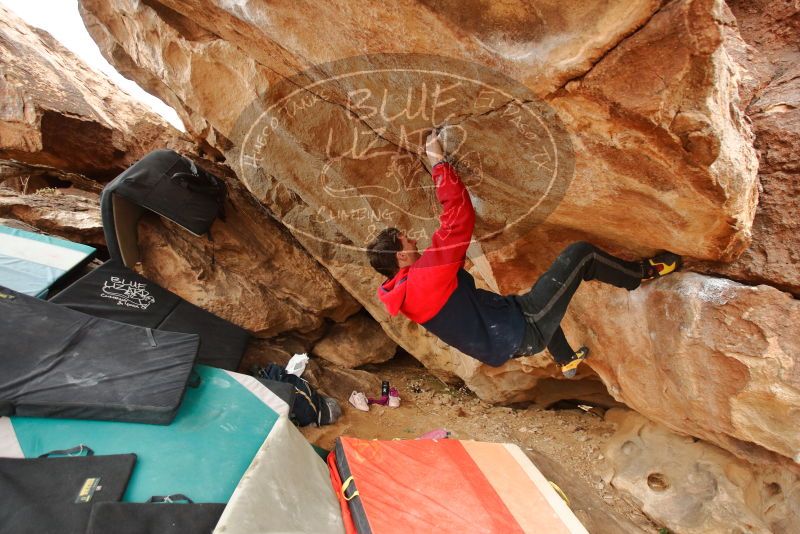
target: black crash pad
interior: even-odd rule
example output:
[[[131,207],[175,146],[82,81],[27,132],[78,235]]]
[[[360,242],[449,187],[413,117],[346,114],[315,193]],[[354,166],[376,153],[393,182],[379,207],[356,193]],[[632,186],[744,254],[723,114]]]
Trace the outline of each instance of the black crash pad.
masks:
[[[162,424],[172,422],[183,395],[198,352],[199,339],[197,335],[156,330],[90,316],[71,309],[31,297],[0,286],[0,411],[0,415],[79,418]]]
[[[84,534],[94,505],[105,502],[115,502],[121,499],[129,481],[136,459],[136,454],[24,459],[0,458],[0,534]]]
[[[198,363],[236,371],[250,337],[244,329],[194,305],[116,262],[110,260],[56,295],[50,301],[78,311],[103,318],[149,328],[201,335]]]
[[[151,152],[106,185],[101,195],[101,213],[108,250],[111,258],[129,267],[139,261],[137,222],[145,211],[152,211],[176,223],[196,235],[207,233],[215,219],[223,213],[227,187],[220,179],[197,166],[190,160],[171,150],[162,149]]]
[[[188,534],[211,534],[226,505],[221,503],[121,503],[107,502],[98,504],[93,507],[86,534]]]

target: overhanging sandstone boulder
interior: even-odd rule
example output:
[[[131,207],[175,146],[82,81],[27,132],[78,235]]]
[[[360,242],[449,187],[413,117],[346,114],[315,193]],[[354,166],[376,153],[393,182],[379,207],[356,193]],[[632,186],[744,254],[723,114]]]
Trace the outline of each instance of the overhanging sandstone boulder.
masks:
[[[657,4],[635,4],[621,17],[620,5],[610,4],[574,20],[613,20],[613,30],[603,32],[591,46],[576,50],[581,58],[542,73],[540,57],[532,53],[527,61],[477,45],[482,39],[446,16],[451,7],[423,8],[407,6],[389,12],[374,6],[374,17],[344,22],[342,47],[317,47],[317,40],[297,27],[295,6],[252,1],[232,12],[215,2],[99,2],[88,0],[81,3],[86,25],[111,61],[136,66],[140,81],[191,115],[225,137],[219,148],[235,150],[236,120],[247,105],[280,90],[282,80],[309,66],[356,53],[392,52],[445,53],[430,41],[414,39],[413,29],[420,15],[442,32],[459,34],[462,48],[457,55],[528,81],[535,78],[545,84],[528,87],[534,98],[546,96],[569,80],[593,71],[593,64],[611,50],[595,67],[598,73],[550,99],[577,148],[575,177],[561,205],[549,216],[554,225],[579,229],[599,239],[619,242],[639,253],[661,247],[710,259],[729,258],[747,243],[755,202],[755,160],[746,123],[728,111],[737,104],[736,65],[725,50],[737,36],[722,32],[728,13],[722,2],[675,2],[659,10]],[[298,119],[269,146],[264,165],[254,174],[235,168],[250,190],[281,219],[310,250],[317,247],[305,234],[322,235],[334,244],[363,244],[369,233],[365,226],[345,220],[314,228],[302,218],[325,207],[328,200],[315,184],[319,176],[318,160],[327,143],[327,128],[314,122],[335,112],[348,96],[333,86],[316,108]],[[683,53],[669,71],[660,61],[649,65],[648,78],[669,80],[668,87],[648,102],[642,93],[636,100],[606,97],[596,88],[604,76],[614,76],[643,47],[656,46],[659,31],[677,26]],[[503,218],[508,186],[520,187],[524,181],[484,172],[474,192],[479,203],[479,233]],[[473,117],[469,110],[461,110],[463,126],[496,161],[515,148],[510,130],[496,130],[496,116]],[[372,289],[378,280],[362,265],[337,265],[327,249],[314,254],[371,312]],[[533,52],[550,38],[545,21],[557,16],[557,7],[547,15],[526,13],[538,33],[516,35],[518,46]],[[356,188],[376,168],[390,168],[390,158],[379,158],[344,169],[335,176]],[[705,145],[715,145],[713,162],[687,150],[688,138],[701,131]],[[403,205],[430,210],[430,196],[411,192],[401,199]],[[666,107],[683,110],[691,120],[675,126],[669,113],[657,118],[651,110]],[[364,113],[359,117],[367,144],[374,140],[375,119]],[[563,28],[573,43],[581,42],[581,23],[566,24]],[[406,38],[386,40],[377,37],[406,24]],[[318,5],[319,13],[303,13],[304,20],[329,21],[323,12],[331,7]],[[299,78],[323,79],[331,65],[307,72]],[[384,138],[399,139],[398,124],[384,124]],[[379,208],[354,201],[338,206],[348,210]],[[484,245],[494,250],[508,244],[501,235]],[[456,100],[473,102],[468,93],[455,94]],[[559,17],[567,22],[577,16],[570,10]],[[552,44],[551,54],[562,54],[565,49]],[[359,28],[349,36],[345,30],[351,23]],[[417,80],[399,77],[395,86]],[[501,289],[520,290],[496,280]],[[423,125],[412,120],[409,132]],[[674,46],[667,41],[663,54]],[[616,209],[624,198],[625,210]]]
[[[346,1],[305,6],[301,14],[294,3],[247,1],[235,5],[207,0],[146,2],[81,0],[83,19],[108,58],[179,109],[191,131],[223,151],[246,187],[381,324],[392,338],[440,376],[459,376],[483,399],[501,402],[526,400],[540,378],[557,374],[546,355],[515,360],[498,369],[487,368],[449,348],[401,318],[389,318],[373,294],[381,278],[351,252],[366,243],[372,226],[403,225],[437,209],[416,156],[415,134],[432,123],[432,113],[414,115],[406,108],[410,88],[421,89],[421,72],[396,74],[407,57],[387,54],[441,54],[437,67],[459,64],[464,73],[480,72],[494,83],[502,80],[509,95],[478,106],[477,89],[459,85],[445,108],[455,135],[447,140],[465,176],[478,212],[477,235],[482,236],[471,268],[485,285],[510,293],[526,289],[562,245],[573,239],[588,239],[632,259],[666,248],[700,260],[730,261],[748,247],[757,198],[756,161],[752,132],[743,112],[755,88],[742,68],[744,44],[724,1],[678,0],[662,3],[611,2],[598,7],[551,6],[538,12],[511,1],[487,15],[473,3],[399,4],[388,11],[378,2],[360,2],[358,13],[350,12]],[[800,450],[787,421],[797,426],[796,352],[791,347],[797,331],[775,318],[798,311],[791,297],[771,288],[738,286],[726,303],[701,303],[690,294],[716,282],[689,274],[628,294],[592,285],[581,293],[567,335],[588,338],[596,355],[593,365],[615,396],[654,419],[716,443],[754,461],[785,462]],[[573,158],[559,159],[553,150],[542,155],[575,168],[568,180],[561,181],[546,213],[527,232],[501,231],[539,195],[536,145],[524,145],[542,131],[512,129],[510,119],[532,109],[550,119],[556,147]],[[666,398],[664,404],[652,403],[626,367],[631,361],[650,362],[666,357],[692,372],[670,378],[697,398]],[[696,361],[705,361],[723,376],[733,368],[739,390],[728,405],[729,382],[701,388]],[[338,59],[353,55],[365,76],[356,81]],[[386,114],[375,113],[385,100],[368,100],[383,87],[394,91]],[[770,330],[768,350],[748,336],[752,328]],[[789,417],[771,417],[767,400],[789,410]],[[683,313],[665,318],[660,302],[669,302]],[[669,383],[660,374],[645,381],[660,391]],[[603,25],[605,31],[582,34],[588,19]],[[437,223],[430,217],[417,226],[427,236]],[[381,187],[396,192],[390,198],[369,196]],[[275,102],[288,102],[281,113],[265,114]],[[712,327],[707,345],[686,334],[704,334]],[[715,419],[702,410],[708,404],[724,415]],[[751,325],[741,325],[743,309],[751,310]],[[649,343],[651,325],[662,344]],[[403,213],[395,219],[380,216],[395,209]],[[399,174],[407,187],[392,190]],[[764,361],[780,361],[780,373]],[[342,21],[331,13],[353,13]],[[256,152],[242,149],[249,138]],[[478,17],[495,25],[475,24]]]
[[[445,53],[437,43],[413,39],[413,21],[426,16],[442,33],[460,32],[463,50],[454,55],[481,65],[497,65],[497,70],[523,80],[534,78],[557,87],[570,78],[584,75],[584,81],[550,101],[571,135],[577,149],[575,182],[552,218],[558,225],[586,229],[586,219],[597,222],[589,231],[598,238],[613,238],[636,250],[666,248],[708,259],[731,258],[747,244],[755,203],[755,157],[747,124],[729,110],[737,108],[737,66],[725,50],[737,36],[722,31],[729,15],[723,2],[673,2],[655,14],[657,6],[635,4],[623,17],[614,3],[577,19],[612,20],[615,30],[601,33],[602,42],[576,50],[580,58],[546,76],[539,66],[547,62],[533,52],[548,39],[546,19],[533,12],[527,14],[539,34],[518,37],[532,54],[527,62],[474,46],[480,39],[447,18],[449,6],[426,9],[408,6],[385,12],[375,5],[374,16],[343,24],[359,26],[341,47],[321,47],[295,24],[295,6],[248,2],[235,13],[214,2],[105,3],[88,0],[81,3],[87,26],[110,59],[138,65],[141,81],[157,93],[178,101],[185,114],[200,118],[225,137],[219,148],[228,149],[236,136],[235,122],[248,105],[273,93],[283,79],[307,67],[358,53]],[[334,106],[347,101],[346,87],[329,91],[311,112],[296,119],[294,126],[270,152],[261,174],[248,179],[236,168],[252,192],[284,220],[288,217],[274,199],[276,179],[316,212],[328,200],[310,187],[319,173],[318,160],[327,142],[327,129],[314,123],[336,111]],[[639,50],[661,45],[652,64],[640,60],[630,77],[648,67],[647,78],[668,80],[668,87],[647,101],[643,92],[635,99],[606,96],[596,89],[606,77],[623,78],[625,62],[642,55]],[[478,121],[465,109],[460,112],[476,146],[464,145],[465,154],[478,147],[496,160],[516,156],[513,130],[499,128],[490,114]],[[478,229],[509,213],[503,186],[524,184],[522,176],[493,175],[487,167],[482,184],[474,192],[484,206]],[[377,124],[375,118],[361,113],[368,145],[370,129],[382,128],[384,138],[398,138],[398,123]],[[345,222],[334,229],[356,244],[364,244],[365,232]],[[357,187],[367,170],[362,164],[337,177]],[[408,23],[408,38],[385,41],[377,37],[401,26]],[[671,51],[678,42],[682,51],[670,68],[656,58]],[[305,72],[300,79],[317,79],[331,74],[329,65]],[[562,29],[576,41],[584,34],[577,23]],[[402,201],[409,206],[429,203],[425,196],[411,195]],[[532,97],[541,98],[550,92],[531,83]],[[668,28],[675,42],[659,43],[658,36]],[[324,24],[327,19],[323,12],[303,15]],[[473,104],[470,94],[455,92],[450,96]],[[373,160],[369,166],[389,167],[389,160]],[[412,120],[406,130],[432,125]],[[624,216],[614,209],[627,196]],[[575,14],[566,7],[560,18],[568,21]],[[699,156],[700,146],[716,147],[704,156]],[[157,84],[142,74],[147,72],[162,78]],[[393,86],[408,84],[408,78],[398,77]],[[668,229],[662,232],[646,231],[651,226]],[[643,226],[643,231],[631,232],[632,224]],[[613,48],[593,69],[594,61]],[[566,49],[552,45],[553,55]],[[505,245],[502,235],[493,246]],[[673,109],[684,114],[675,121]],[[358,43],[370,37],[372,45]],[[643,28],[618,44],[643,24]]]

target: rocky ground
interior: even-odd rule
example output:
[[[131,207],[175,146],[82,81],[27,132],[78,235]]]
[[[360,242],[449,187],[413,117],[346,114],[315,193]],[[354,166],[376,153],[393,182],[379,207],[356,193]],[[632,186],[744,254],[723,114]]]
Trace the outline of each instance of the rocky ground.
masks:
[[[572,501],[572,508],[592,533],[601,532],[633,532],[656,532],[660,529],[614,488],[603,481],[604,459],[603,448],[615,430],[615,424],[604,421],[604,409],[562,402],[550,409],[533,405],[509,407],[492,406],[480,400],[465,388],[454,388],[438,380],[412,358],[400,356],[383,364],[370,366],[369,370],[399,389],[402,399],[401,407],[396,409],[375,405],[367,412],[358,411],[348,403],[343,403],[343,417],[334,425],[319,428],[311,426],[301,430],[310,441],[327,449],[332,448],[336,436],[345,435],[368,439],[411,439],[437,428],[447,428],[454,438],[515,443],[534,461],[547,477],[561,486]],[[377,396],[380,392],[364,392],[368,396]]]

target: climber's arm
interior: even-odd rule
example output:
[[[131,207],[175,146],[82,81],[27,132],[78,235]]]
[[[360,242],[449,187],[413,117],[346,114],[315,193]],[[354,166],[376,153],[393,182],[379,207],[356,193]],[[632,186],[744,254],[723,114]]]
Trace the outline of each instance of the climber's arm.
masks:
[[[432,175],[436,188],[436,195],[443,208],[439,227],[432,237],[431,245],[424,251],[421,258],[414,264],[414,268],[441,266],[454,263],[460,268],[470,243],[475,221],[475,213],[467,190],[453,166],[443,160],[443,153],[437,138],[432,134],[427,143],[428,158],[433,166]]]

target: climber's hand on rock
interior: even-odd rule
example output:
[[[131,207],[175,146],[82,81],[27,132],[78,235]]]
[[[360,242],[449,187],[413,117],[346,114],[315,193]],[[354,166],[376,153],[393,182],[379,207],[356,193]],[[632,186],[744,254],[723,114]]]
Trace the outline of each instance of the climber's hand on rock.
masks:
[[[444,152],[436,131],[432,130],[428,136],[426,142],[426,153],[431,167],[435,165],[444,159]]]

